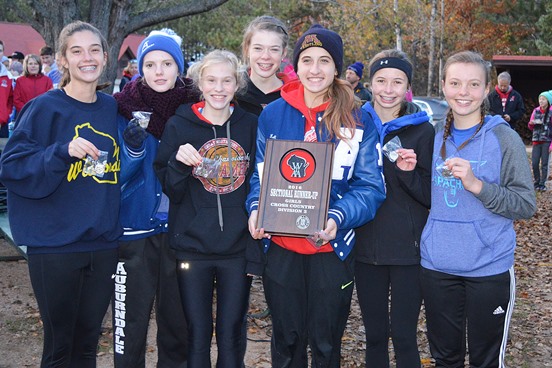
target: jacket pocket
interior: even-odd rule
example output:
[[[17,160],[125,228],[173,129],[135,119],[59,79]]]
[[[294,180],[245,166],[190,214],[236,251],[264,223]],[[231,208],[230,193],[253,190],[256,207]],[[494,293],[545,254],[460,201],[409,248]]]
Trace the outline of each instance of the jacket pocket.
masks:
[[[495,236],[484,236],[479,221],[458,222],[442,221],[433,219],[429,221],[424,231],[422,241],[422,258],[427,260],[438,270],[446,272],[469,272],[477,269],[489,263],[492,258],[492,243],[490,240]]]
[[[203,249],[200,251],[210,254],[229,254],[239,251],[238,247],[245,248],[245,244],[237,244],[247,229],[247,218],[246,213],[243,207],[231,207],[227,206],[222,209],[223,217],[223,231],[220,226],[219,221],[218,211],[216,207],[205,207],[199,208],[197,213],[186,228],[185,232],[185,236],[195,239],[202,244]]]

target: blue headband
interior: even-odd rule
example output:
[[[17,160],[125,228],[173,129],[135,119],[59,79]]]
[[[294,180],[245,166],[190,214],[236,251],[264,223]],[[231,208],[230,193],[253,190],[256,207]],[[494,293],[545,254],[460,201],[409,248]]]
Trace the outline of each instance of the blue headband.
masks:
[[[409,83],[411,83],[412,77],[412,65],[406,61],[402,59],[395,57],[387,57],[379,59],[371,65],[370,70],[370,78],[373,78],[374,75],[378,70],[386,68],[393,68],[398,69],[402,71],[406,74]]]

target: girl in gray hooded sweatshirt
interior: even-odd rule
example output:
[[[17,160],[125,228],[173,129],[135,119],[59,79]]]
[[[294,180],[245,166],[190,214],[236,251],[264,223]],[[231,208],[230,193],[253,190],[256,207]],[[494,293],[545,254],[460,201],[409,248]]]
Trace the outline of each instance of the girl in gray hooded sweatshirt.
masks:
[[[422,290],[426,311],[428,336],[431,352],[437,367],[463,367],[466,351],[466,325],[469,350],[469,365],[475,367],[503,367],[508,328],[513,309],[515,296],[514,255],[516,236],[513,226],[513,220],[532,217],[536,209],[536,201],[529,164],[523,143],[515,131],[499,116],[486,116],[483,103],[488,92],[490,76],[488,63],[478,54],[473,52],[461,52],[449,57],[444,69],[443,92],[451,110],[448,115],[445,128],[435,136],[432,179],[431,210],[421,240]]]

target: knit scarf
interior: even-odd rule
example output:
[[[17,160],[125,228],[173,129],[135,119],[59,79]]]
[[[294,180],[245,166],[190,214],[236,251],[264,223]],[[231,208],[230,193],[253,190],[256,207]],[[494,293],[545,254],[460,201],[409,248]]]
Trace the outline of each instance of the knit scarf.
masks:
[[[119,113],[129,120],[133,118],[132,112],[137,111],[141,111],[152,112],[147,130],[151,134],[159,140],[162,136],[167,120],[174,115],[178,107],[182,104],[199,101],[199,94],[194,88],[191,80],[186,78],[182,79],[178,78],[174,88],[162,93],[156,92],[144,83],[142,77],[127,83],[123,91],[113,95],[118,103]]]

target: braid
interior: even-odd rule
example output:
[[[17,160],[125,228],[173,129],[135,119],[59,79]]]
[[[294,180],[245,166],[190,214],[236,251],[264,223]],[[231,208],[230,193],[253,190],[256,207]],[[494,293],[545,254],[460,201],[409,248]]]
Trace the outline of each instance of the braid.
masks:
[[[453,115],[451,109],[447,115],[446,125],[445,123],[443,136],[443,140],[440,152],[441,158],[446,161],[446,148],[445,144],[446,140],[450,135],[451,125],[452,127]],[[485,109],[481,107],[480,112],[481,116],[480,121],[476,130],[469,139],[468,139],[459,146],[457,150],[459,151],[469,143],[477,134],[481,129],[484,123],[485,113]]]
[[[444,128],[443,136],[443,140],[440,151],[441,158],[444,160],[446,159],[446,146],[445,144],[447,139],[450,135],[451,128],[453,120],[453,114],[451,109],[450,109],[447,114],[446,121]]]

